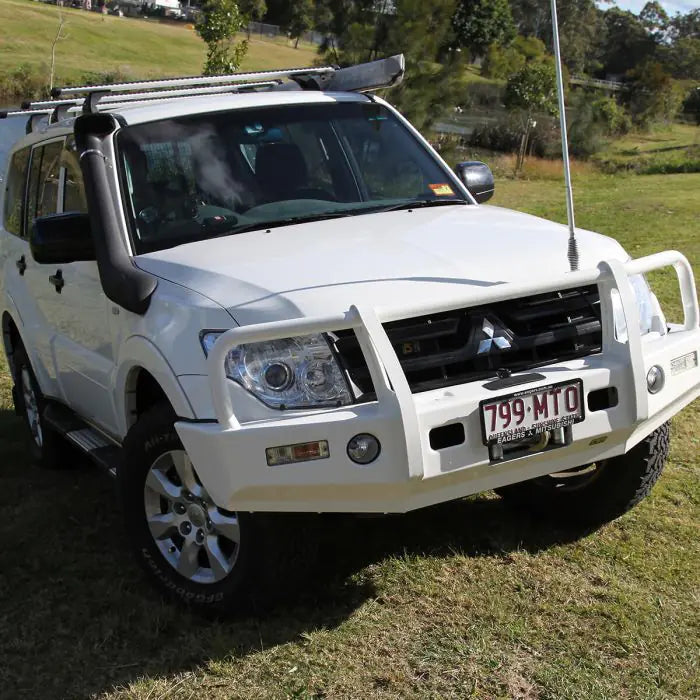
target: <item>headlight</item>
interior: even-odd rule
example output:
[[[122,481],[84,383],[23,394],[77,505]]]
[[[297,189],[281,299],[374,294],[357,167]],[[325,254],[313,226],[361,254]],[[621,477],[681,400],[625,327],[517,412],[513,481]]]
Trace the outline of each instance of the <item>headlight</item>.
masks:
[[[665,335],[666,329],[666,324],[664,316],[657,299],[650,289],[644,275],[639,274],[628,277],[637,302],[639,317],[639,328],[641,336],[654,330]],[[626,322],[619,293],[615,288],[612,292],[612,304],[615,327],[615,334],[618,341],[626,342],[628,338]]]
[[[351,404],[353,399],[347,384],[324,335],[316,334],[265,342],[240,345],[227,354],[225,363],[226,375],[238,383],[270,407],[277,408],[297,408],[326,407]],[[205,353],[209,352],[222,332],[209,332],[202,335],[202,343]]]

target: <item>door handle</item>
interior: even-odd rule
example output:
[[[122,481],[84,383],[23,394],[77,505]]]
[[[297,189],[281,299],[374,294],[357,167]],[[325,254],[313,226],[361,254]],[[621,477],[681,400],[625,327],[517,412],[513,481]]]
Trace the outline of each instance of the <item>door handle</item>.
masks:
[[[26,258],[23,254],[16,262],[16,266],[18,270],[20,275],[23,276],[27,268]]]
[[[56,292],[60,294],[62,289],[65,285],[65,281],[63,278],[62,272],[59,268],[55,275],[49,276],[49,280],[52,285],[54,285]]]

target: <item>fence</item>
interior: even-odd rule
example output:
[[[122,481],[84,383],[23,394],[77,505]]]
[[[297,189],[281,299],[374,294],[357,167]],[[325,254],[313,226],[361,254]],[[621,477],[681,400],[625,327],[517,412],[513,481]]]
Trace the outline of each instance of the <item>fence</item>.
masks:
[[[288,32],[278,25],[269,24],[257,22],[249,22],[247,30],[251,35],[255,35],[272,38],[279,36],[282,37],[288,37]],[[301,36],[299,40],[316,45],[322,45],[327,38],[327,34],[315,31],[306,31]]]

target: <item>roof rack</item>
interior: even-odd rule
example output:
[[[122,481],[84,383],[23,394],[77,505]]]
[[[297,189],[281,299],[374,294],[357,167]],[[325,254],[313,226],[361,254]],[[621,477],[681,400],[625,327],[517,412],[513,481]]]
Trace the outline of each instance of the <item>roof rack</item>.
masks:
[[[34,128],[38,115],[49,116],[49,123],[54,123],[71,114],[96,112],[100,109],[113,109],[129,103],[133,104],[161,100],[210,94],[214,95],[264,89],[301,89],[331,91],[349,91],[364,92],[391,87],[401,82],[405,71],[405,61],[402,53],[388,58],[345,68],[329,66],[237,73],[220,76],[196,76],[74,87],[52,88],[50,101],[24,101],[20,111],[0,112],[0,118],[20,116],[30,116],[27,127],[28,133]],[[292,81],[285,84],[284,79]]]
[[[263,88],[268,88],[278,85],[282,81],[266,81],[236,85],[224,85],[208,87],[199,87],[182,89],[158,90],[147,92],[132,93],[113,95],[107,95],[101,98],[99,105],[103,106],[134,101],[144,101],[152,99],[166,99],[208,94],[221,94]],[[67,106],[79,106],[84,104],[84,98],[77,97],[72,99],[38,101],[34,102],[24,101],[21,106],[22,110],[53,108]]]

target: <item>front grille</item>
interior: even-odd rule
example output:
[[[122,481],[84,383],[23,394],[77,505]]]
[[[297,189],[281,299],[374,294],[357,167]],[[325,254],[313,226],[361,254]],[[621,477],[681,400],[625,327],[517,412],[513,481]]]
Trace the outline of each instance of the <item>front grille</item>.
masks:
[[[499,370],[520,371],[600,352],[602,340],[598,287],[593,285],[501,302],[387,323],[384,327],[414,393],[496,376]],[[373,395],[372,382],[355,334],[352,330],[336,332],[335,346],[339,360],[350,378],[366,399]]]

